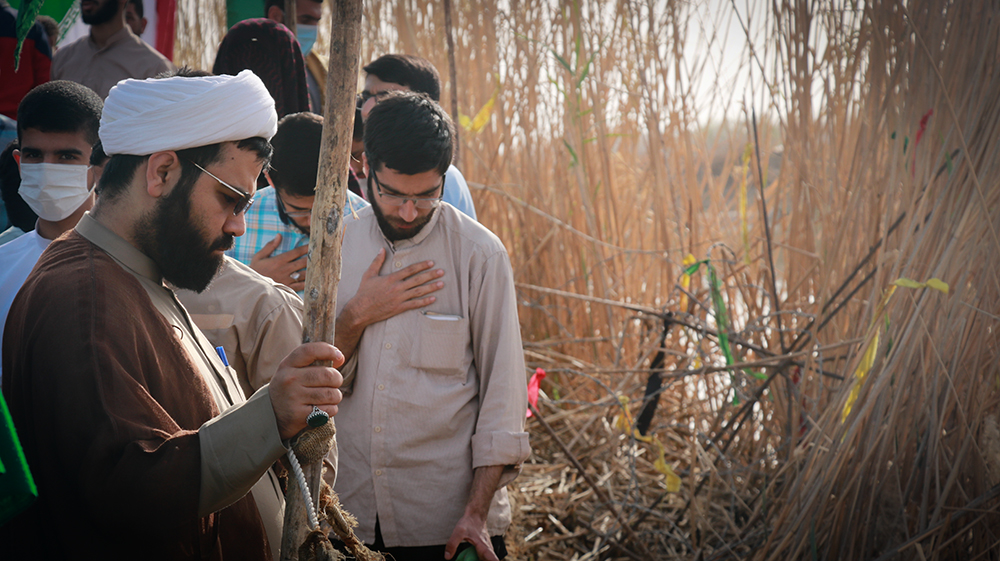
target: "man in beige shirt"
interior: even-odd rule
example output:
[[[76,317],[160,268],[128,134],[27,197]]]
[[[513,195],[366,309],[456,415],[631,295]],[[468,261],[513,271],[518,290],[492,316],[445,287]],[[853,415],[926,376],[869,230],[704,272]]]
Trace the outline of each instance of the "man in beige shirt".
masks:
[[[226,256],[220,271],[204,291],[177,290],[178,298],[190,313],[193,320],[216,349],[223,348],[220,352],[237,373],[241,387],[247,396],[269,382],[281,360],[301,343],[303,328],[302,318],[304,311],[303,301],[290,288],[261,275],[246,265]]]
[[[128,0],[89,0],[81,4],[81,14],[83,21],[91,26],[89,35],[71,43],[60,47],[52,61],[51,76],[53,80],[68,80],[83,84],[96,92],[104,99],[115,84],[126,78],[147,79],[174,68],[171,62],[133,33],[125,21],[125,7]]]
[[[503,535],[511,520],[506,487],[530,452],[524,425],[527,404],[526,383],[512,271],[506,250],[497,236],[441,199],[444,181],[452,157],[453,131],[449,116],[427,96],[410,92],[391,92],[374,107],[365,125],[365,146],[369,168],[368,197],[372,205],[345,219],[342,278],[338,288],[336,343],[348,359],[343,369],[347,390],[337,418],[340,465],[336,489],[346,509],[358,517],[358,538],[400,560],[446,559],[472,544],[481,560],[495,561],[505,555]]]
[[[111,157],[100,180],[98,202],[73,231],[51,243],[15,301],[5,335],[3,387],[40,491],[36,505],[0,529],[0,541],[8,545],[13,558],[134,558],[138,550],[148,559],[205,558],[266,560],[278,557],[283,505],[280,490],[268,468],[286,452],[284,442],[306,428],[306,418],[317,406],[329,415],[336,415],[342,378],[336,369],[312,365],[317,361],[342,362],[342,354],[326,343],[302,344],[280,363],[270,382],[247,400],[237,379],[194,324],[170,287],[203,290],[221,265],[224,251],[245,228],[243,213],[252,201],[257,178],[271,151],[268,141],[277,127],[274,103],[260,79],[247,71],[237,76],[124,81],[113,89],[105,105],[100,130],[103,148]],[[50,524],[69,503],[80,515],[71,526],[53,534]]]

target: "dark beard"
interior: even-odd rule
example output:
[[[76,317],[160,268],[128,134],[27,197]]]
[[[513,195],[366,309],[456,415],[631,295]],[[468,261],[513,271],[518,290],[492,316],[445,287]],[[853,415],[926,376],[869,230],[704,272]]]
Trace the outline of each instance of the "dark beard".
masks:
[[[409,239],[418,234],[422,229],[430,221],[437,209],[433,208],[427,215],[417,220],[414,227],[405,231],[398,229],[391,224],[385,216],[376,200],[372,187],[372,181],[368,181],[367,194],[378,224],[385,238],[391,242],[399,241]]]
[[[223,257],[214,253],[215,250],[227,250],[233,247],[233,235],[224,234],[209,244],[200,230],[191,220],[190,194],[193,183],[184,187],[179,183],[170,194],[160,201],[152,212],[142,217],[136,229],[136,240],[140,250],[157,264],[164,279],[179,288],[188,289],[200,293],[206,288],[222,266]]]
[[[106,0],[106,2],[98,8],[98,10],[88,17],[88,16],[81,14],[84,23],[90,25],[99,25],[110,21],[117,15],[118,9],[118,4],[117,0]]]

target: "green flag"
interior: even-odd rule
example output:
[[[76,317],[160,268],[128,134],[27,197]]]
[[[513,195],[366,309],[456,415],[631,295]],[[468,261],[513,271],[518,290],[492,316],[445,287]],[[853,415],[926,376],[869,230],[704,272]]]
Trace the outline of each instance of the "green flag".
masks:
[[[15,71],[19,68],[20,56],[24,41],[35,22],[35,19],[40,11],[44,0],[25,0],[18,11],[18,15],[16,23],[16,27],[17,45],[15,51]]]

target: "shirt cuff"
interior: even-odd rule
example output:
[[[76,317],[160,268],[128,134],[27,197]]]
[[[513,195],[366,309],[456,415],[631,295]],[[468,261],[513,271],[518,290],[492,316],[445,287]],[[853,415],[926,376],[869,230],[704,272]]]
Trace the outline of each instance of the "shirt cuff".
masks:
[[[231,408],[221,415],[203,424],[198,431],[201,455],[201,483],[199,505],[199,517],[221,510],[244,496],[286,450],[281,440],[270,399],[268,386],[264,386],[245,402]]]
[[[505,466],[504,472],[501,476],[499,487],[503,487],[516,478],[520,471],[520,466],[530,455],[530,447],[527,432],[492,432],[483,434],[474,434],[472,438],[473,464],[473,469],[486,466],[498,465]]]

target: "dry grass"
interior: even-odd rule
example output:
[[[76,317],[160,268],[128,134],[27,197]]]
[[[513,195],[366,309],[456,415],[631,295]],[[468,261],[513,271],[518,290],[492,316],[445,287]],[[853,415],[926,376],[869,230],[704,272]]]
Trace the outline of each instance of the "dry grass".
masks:
[[[515,559],[874,559],[897,552],[905,559],[996,559],[1000,556],[996,486],[1000,469],[997,345],[1000,254],[1000,85],[997,7],[979,2],[811,2],[800,0],[753,3],[749,34],[735,52],[750,86],[737,87],[718,72],[726,36],[713,32],[734,15],[734,3],[607,2],[473,1],[453,3],[460,112],[472,116],[500,88],[493,116],[483,131],[462,131],[460,168],[474,186],[479,218],[508,244],[519,285],[520,313],[528,365],[549,371],[539,408],[546,423],[529,419],[534,454],[513,488],[516,514],[510,540]],[[427,57],[448,77],[442,3],[423,0],[366,2],[364,62],[384,52],[403,51]],[[668,493],[654,445],[636,439],[617,424],[623,395],[633,416],[642,407],[651,359],[659,348],[667,311],[671,322],[663,348],[663,387],[651,429],[683,485]],[[679,287],[685,255],[709,260],[718,272],[736,362],[754,365],[726,371],[706,267],[692,276],[688,298]],[[861,356],[878,333],[874,364],[846,421],[840,419]],[[900,287],[881,313],[882,292],[900,277],[923,281],[936,276],[951,285],[950,293]],[[742,118],[711,122],[705,88],[723,105],[745,109]],[[747,218],[739,216],[740,191],[747,176]],[[708,37],[702,49],[691,44],[691,29]],[[744,176],[743,157],[747,145],[755,146]],[[452,107],[447,83],[442,104]]]

